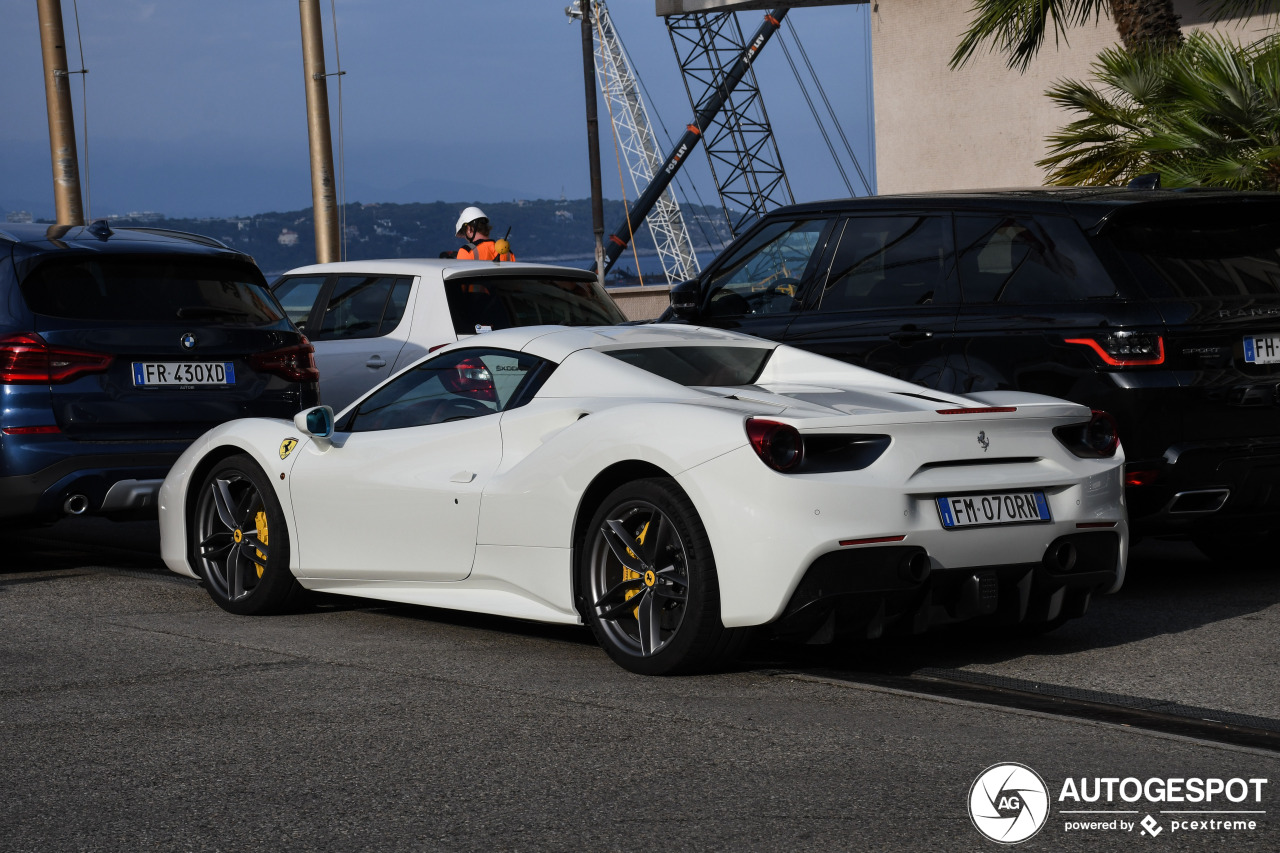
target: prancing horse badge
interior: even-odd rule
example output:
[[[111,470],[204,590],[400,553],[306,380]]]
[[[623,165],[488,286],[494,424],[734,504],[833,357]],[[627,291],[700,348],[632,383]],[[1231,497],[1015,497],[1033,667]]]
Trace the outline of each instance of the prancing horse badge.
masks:
[[[286,458],[294,449],[297,445],[298,441],[296,438],[288,438],[283,440],[279,449],[279,455],[282,460]]]
[[[988,449],[990,444],[990,439],[985,435],[985,431],[980,431],[977,436],[977,441],[985,453]]]

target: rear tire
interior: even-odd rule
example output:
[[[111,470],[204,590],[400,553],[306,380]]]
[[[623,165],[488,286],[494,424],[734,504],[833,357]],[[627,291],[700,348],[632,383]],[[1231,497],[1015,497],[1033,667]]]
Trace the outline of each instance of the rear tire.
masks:
[[[674,481],[661,477],[630,482],[609,493],[593,516],[578,550],[579,587],[583,602],[583,615],[599,643],[616,663],[637,674],[662,675],[703,671],[721,666],[741,649],[749,629],[726,629],[721,622],[718,580],[708,535],[691,501]]]
[[[279,612],[284,609],[298,586],[289,569],[289,540],[282,510],[269,480],[254,461],[246,455],[235,455],[217,464],[204,480],[197,498],[190,541],[191,561],[200,574],[211,597],[223,610],[242,615],[259,615]]]

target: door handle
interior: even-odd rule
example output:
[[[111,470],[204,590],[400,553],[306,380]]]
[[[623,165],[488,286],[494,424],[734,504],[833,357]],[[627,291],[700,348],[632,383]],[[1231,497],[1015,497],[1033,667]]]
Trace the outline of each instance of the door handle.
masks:
[[[463,484],[472,482],[477,477],[475,473],[467,471],[462,471],[455,474],[450,478],[450,482],[455,483]]]
[[[386,366],[386,361],[379,355],[373,355],[366,361],[366,366],[371,369],[378,369]]]
[[[888,338],[893,341],[902,344],[907,344],[932,338],[934,334],[933,330],[923,329],[918,329],[913,326],[906,326],[888,334]]]

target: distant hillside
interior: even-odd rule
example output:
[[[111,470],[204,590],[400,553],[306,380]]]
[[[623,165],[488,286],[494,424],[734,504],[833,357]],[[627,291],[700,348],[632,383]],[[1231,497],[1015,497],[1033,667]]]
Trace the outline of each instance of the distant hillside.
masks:
[[[403,257],[435,257],[462,244],[453,234],[457,215],[471,202],[405,204],[350,204],[345,207],[346,257],[351,260]],[[311,208],[289,212],[272,212],[232,219],[185,219],[137,214],[112,220],[122,225],[151,225],[207,235],[251,255],[268,275],[315,262],[315,239]],[[519,260],[552,262],[558,259],[589,258],[595,253],[589,199],[564,201],[542,200],[480,204],[491,220],[495,239],[510,230],[512,249]],[[720,208],[684,206],[683,211],[696,250],[716,249],[725,242],[728,231]],[[605,226],[606,239],[626,212],[621,202],[606,202]],[[635,243],[641,252],[655,248],[646,228],[642,224]],[[623,258],[618,267],[628,266]]]

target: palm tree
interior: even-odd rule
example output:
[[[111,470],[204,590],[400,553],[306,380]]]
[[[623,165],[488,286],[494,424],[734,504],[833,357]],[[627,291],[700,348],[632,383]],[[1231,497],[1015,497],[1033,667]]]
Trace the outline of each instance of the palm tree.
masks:
[[[952,56],[950,65],[954,69],[967,63],[983,43],[1006,55],[1008,67],[1025,71],[1051,31],[1055,40],[1065,42],[1067,28],[1097,22],[1104,11],[1113,19],[1123,46],[1130,52],[1165,52],[1177,48],[1182,42],[1182,35],[1172,0],[974,0],[972,22]],[[1200,0],[1200,5],[1208,9],[1215,20],[1280,10],[1280,0]]]
[[[1047,93],[1057,105],[1081,117],[1048,139],[1051,154],[1037,164],[1050,169],[1049,183],[1072,185],[1120,184],[1144,173],[1158,171],[1165,186],[1223,186],[1244,189],[1280,189],[1280,39],[1273,37],[1242,47],[1224,37],[1196,32],[1177,52],[1133,53],[1118,48],[1102,52],[1092,66],[1095,85],[1063,80]]]

